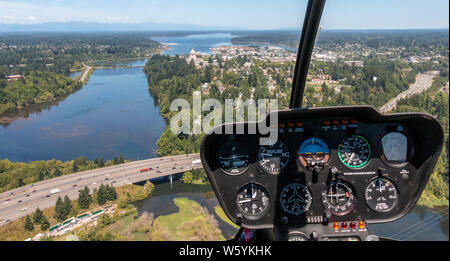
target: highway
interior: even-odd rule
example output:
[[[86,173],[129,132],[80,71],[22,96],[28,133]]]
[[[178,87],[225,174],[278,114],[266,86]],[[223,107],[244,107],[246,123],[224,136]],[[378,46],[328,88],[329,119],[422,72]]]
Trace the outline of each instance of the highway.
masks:
[[[396,109],[398,101],[404,98],[406,98],[412,95],[420,93],[428,89],[432,86],[433,78],[440,73],[438,72],[440,71],[432,71],[430,72],[416,75],[416,78],[415,83],[411,84],[409,88],[405,91],[401,93],[380,108],[380,113],[385,113],[393,110]]]
[[[0,195],[0,226],[22,217],[35,211],[36,208],[44,209],[55,205],[58,196],[63,198],[66,194],[71,199],[77,199],[79,191],[87,185],[91,192],[102,184],[111,184],[116,187],[126,184],[130,184],[151,179],[170,175],[186,171],[203,167],[201,163],[199,154],[188,154],[143,160],[97,169],[75,173],[39,182],[2,193]],[[144,168],[150,168],[154,169],[144,172],[139,172]],[[61,192],[53,193],[49,192],[53,189],[57,189]]]

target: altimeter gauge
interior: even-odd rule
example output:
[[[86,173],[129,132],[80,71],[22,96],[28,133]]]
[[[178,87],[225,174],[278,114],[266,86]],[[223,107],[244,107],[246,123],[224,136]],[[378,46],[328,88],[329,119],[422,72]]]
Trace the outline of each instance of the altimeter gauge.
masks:
[[[244,216],[248,216],[257,217],[261,216],[265,214],[269,207],[269,195],[267,191],[263,186],[253,183],[249,183],[241,188],[237,194],[236,203],[239,210]]]

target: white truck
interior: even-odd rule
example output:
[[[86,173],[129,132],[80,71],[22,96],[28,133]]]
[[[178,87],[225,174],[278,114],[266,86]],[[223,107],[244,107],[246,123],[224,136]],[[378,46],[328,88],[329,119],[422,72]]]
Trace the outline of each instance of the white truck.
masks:
[[[52,194],[56,194],[55,193],[61,192],[61,190],[56,188],[57,189],[53,189],[49,192]]]
[[[201,163],[201,159],[197,159],[197,160],[192,161],[192,164],[200,164]]]

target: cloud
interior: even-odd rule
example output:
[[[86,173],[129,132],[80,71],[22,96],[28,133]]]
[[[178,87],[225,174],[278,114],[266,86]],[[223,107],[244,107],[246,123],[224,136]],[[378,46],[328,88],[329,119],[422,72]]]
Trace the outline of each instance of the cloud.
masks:
[[[14,16],[3,16],[4,19],[12,20],[17,18]]]
[[[29,16],[25,18],[28,20],[36,20],[36,17],[32,16]]]

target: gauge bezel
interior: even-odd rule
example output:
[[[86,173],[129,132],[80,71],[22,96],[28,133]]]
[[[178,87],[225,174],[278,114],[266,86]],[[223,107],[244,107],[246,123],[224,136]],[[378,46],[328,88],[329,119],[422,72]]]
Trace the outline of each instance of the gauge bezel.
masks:
[[[342,183],[350,189],[353,193],[354,200],[352,206],[347,210],[343,212],[337,212],[333,210],[328,209],[325,204],[323,200],[324,191],[325,193],[327,192],[331,182],[335,182],[337,181],[330,181],[328,182],[322,187],[321,192],[322,204],[325,210],[330,211],[331,214],[335,216],[344,216],[352,212],[356,207],[358,202],[358,198],[356,194],[356,191],[351,184],[351,183],[342,179],[339,179],[337,182]],[[325,200],[328,202],[326,198]]]
[[[313,192],[309,186],[300,182],[293,181],[282,186],[280,191],[279,194],[278,204],[280,205],[281,209],[283,212],[284,213],[291,216],[297,217],[305,215],[310,211],[314,204],[314,196]],[[281,194],[285,188],[293,184],[298,184],[302,186],[306,187],[307,191],[309,192],[310,196],[311,199],[309,204],[309,208],[304,207],[306,208],[305,209],[302,213],[296,214],[288,212],[285,208],[281,202]]]
[[[309,167],[307,163],[305,163],[303,159],[302,161],[303,154],[300,154],[299,151],[302,146],[304,143],[306,141],[313,138],[316,139],[320,140],[326,145],[328,149],[328,153],[325,153],[324,156],[324,165],[328,163],[330,161],[331,157],[331,151],[330,147],[323,137],[307,137],[301,141],[297,149],[295,154],[297,155],[296,159],[301,165],[302,166],[306,168]]]
[[[351,134],[353,135],[345,136],[339,143],[337,152],[340,162],[346,167],[353,170],[357,169],[360,169],[365,168],[368,164],[371,158],[372,158],[373,152],[371,144],[368,139],[359,134]],[[369,150],[369,154],[365,162],[357,166],[353,166],[348,164],[344,162],[341,156],[341,146],[344,140],[352,136],[356,136],[362,139],[368,146]]]
[[[386,131],[381,137],[378,143],[378,149],[380,156],[380,157],[385,164],[392,167],[396,168],[400,168],[404,167],[409,164],[409,162],[414,156],[414,146],[406,132],[400,131]],[[382,140],[386,135],[391,133],[399,133],[405,136],[407,140],[407,153],[405,162],[402,162],[388,161],[384,153],[383,147]]]
[[[400,192],[397,185],[396,184],[392,179],[385,177],[375,177],[371,179],[365,187],[364,192],[364,200],[367,206],[373,211],[380,213],[386,213],[390,212],[398,206],[400,199]],[[367,190],[372,183],[377,179],[381,179],[379,178],[384,179],[390,181],[394,187],[396,191],[397,197],[394,204],[389,209],[383,210],[377,210],[370,206],[367,199]]]
[[[256,182],[249,182],[240,187],[237,191],[235,198],[235,202],[236,208],[243,217],[250,220],[257,220],[264,217],[268,212],[271,206],[270,201],[271,200],[270,195],[267,189],[262,185]],[[238,201],[238,197],[239,193],[246,187],[251,185],[249,184],[253,184],[259,187],[260,188],[262,188],[267,195],[268,201],[269,202],[268,204],[260,214],[256,215],[251,215],[244,213],[244,212],[239,205]]]
[[[249,150],[248,152],[247,148],[243,142],[239,140],[227,140],[221,144],[219,150],[218,148],[217,153],[215,156],[216,162],[218,169],[227,175],[234,176],[238,176],[243,174],[247,172],[251,164],[250,162],[251,160],[251,154]],[[247,156],[248,154],[249,161],[245,167],[243,167],[243,170],[234,173],[232,172],[227,171],[223,169],[218,158],[222,148],[225,144],[229,143],[232,142],[237,143],[241,146],[246,150],[247,150]]]
[[[285,148],[289,154],[285,167],[282,168],[280,165],[279,171],[270,171],[266,169],[262,166],[260,162],[262,159],[260,156],[260,151],[261,147],[266,146],[273,146],[276,144],[272,145],[261,145],[261,143],[258,147],[258,150],[256,154],[256,162],[258,166],[263,172],[268,173],[273,175],[277,175],[279,174],[288,167],[289,163],[290,165],[292,155],[290,147],[286,145],[286,143],[280,140],[279,140],[275,143],[280,143],[284,145]]]

